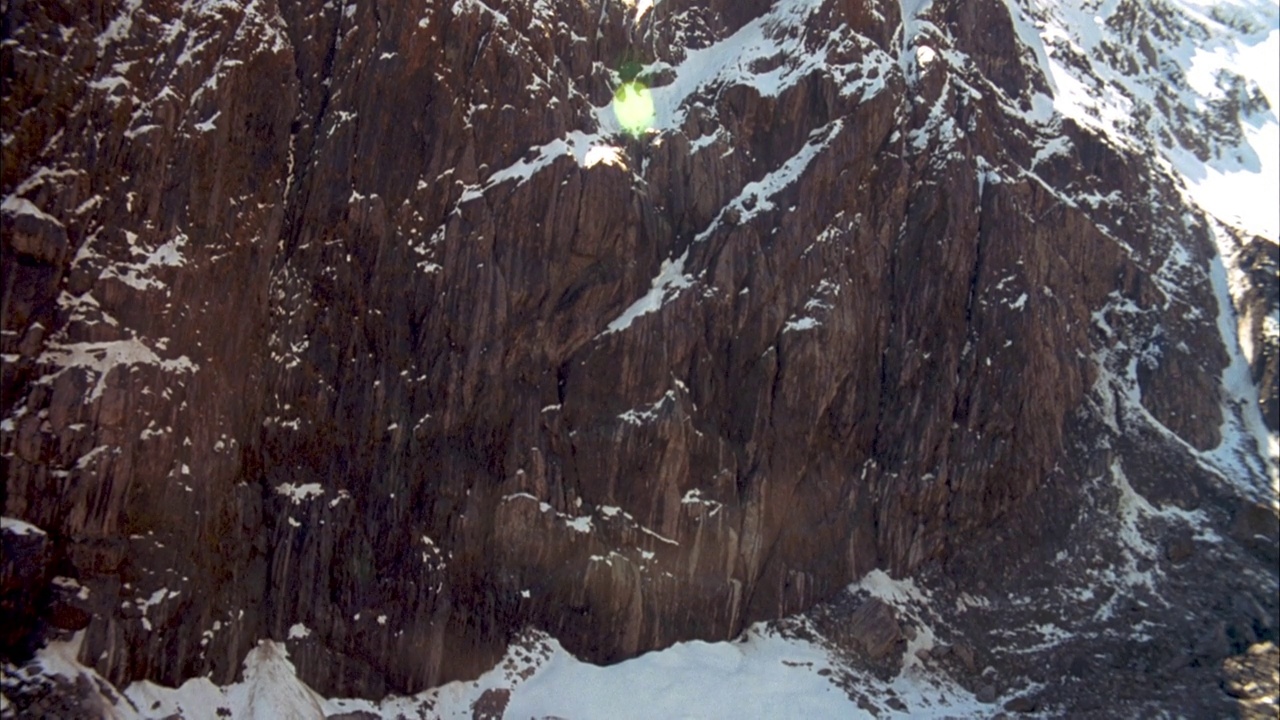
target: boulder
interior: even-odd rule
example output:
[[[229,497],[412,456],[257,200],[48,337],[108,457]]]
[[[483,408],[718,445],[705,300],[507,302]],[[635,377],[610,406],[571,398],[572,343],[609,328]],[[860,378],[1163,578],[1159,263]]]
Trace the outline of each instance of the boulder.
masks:
[[[862,603],[845,621],[842,628],[845,641],[854,646],[859,647],[866,656],[873,660],[881,660],[900,648],[905,639],[893,607],[878,598],[873,597]]]

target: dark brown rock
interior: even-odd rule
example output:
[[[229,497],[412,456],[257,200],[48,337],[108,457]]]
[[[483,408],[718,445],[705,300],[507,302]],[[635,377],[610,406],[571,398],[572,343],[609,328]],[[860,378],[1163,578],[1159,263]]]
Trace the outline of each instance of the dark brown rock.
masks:
[[[1215,664],[1230,654],[1231,648],[1231,643],[1227,633],[1226,622],[1216,622],[1203,632],[1194,645],[1194,655]]]
[[[1031,713],[1036,711],[1038,706],[1035,700],[1028,696],[1017,696],[1004,703],[1003,707],[1006,711],[1021,713]]]
[[[845,646],[858,647],[872,660],[882,660],[899,647],[905,641],[893,607],[875,597],[864,601],[844,622],[842,629]]]
[[[53,218],[44,214],[28,202],[24,204],[17,204],[18,212],[10,212],[8,207],[0,215],[4,220],[3,224],[5,241],[11,245],[13,252],[32,261],[50,264],[65,262],[64,256],[68,249],[68,243],[65,228]]]
[[[72,632],[84,629],[88,626],[92,618],[91,614],[83,608],[66,602],[53,603],[49,611],[49,622],[53,627],[63,630]]]
[[[1183,535],[1179,535],[1169,540],[1165,546],[1165,557],[1171,562],[1178,564],[1185,562],[1195,551],[1195,543],[1189,536]]]
[[[0,612],[6,620],[0,624],[0,652],[15,663],[25,661],[43,642],[42,626],[47,613],[53,549],[48,535],[36,528],[24,524],[12,523],[7,519],[0,533],[0,597]]]
[[[507,688],[491,688],[483,692],[475,701],[472,706],[472,720],[502,720],[510,699],[511,690]]]
[[[1207,228],[1169,225],[1185,213],[1172,182],[1139,155],[1065,119],[1056,129],[1072,148],[1037,165],[1045,129],[1012,111],[1050,85],[1024,57],[1005,2],[935,2],[924,41],[973,59],[905,74],[899,2],[822,2],[795,36],[831,37],[826,64],[767,93],[747,83],[716,79],[654,137],[604,133],[615,60],[636,52],[669,66],[771,11],[768,2],[657,3],[653,22],[637,27],[624,3],[594,2],[512,3],[498,14],[479,4],[275,3],[248,6],[108,3],[86,13],[34,2],[6,9],[0,192],[4,197],[2,348],[4,513],[46,527],[66,572],[90,589],[84,655],[110,681],[232,680],[253,644],[303,623],[313,635],[289,648],[301,678],[326,695],[410,692],[489,669],[516,631],[536,624],[586,660],[613,662],[687,638],[731,638],[749,623],[811,607],[877,566],[900,576],[952,556],[976,533],[1012,517],[1043,489],[1100,373],[1095,355],[1125,347],[1144,354],[1136,379],[1149,413],[1195,448],[1215,446],[1222,419],[1216,390],[1227,358],[1212,317],[1170,309],[1215,307],[1206,271],[1179,279],[1179,303],[1152,276],[1176,236],[1201,271],[1214,253]],[[853,613],[850,632],[872,657],[889,658],[902,633],[888,606],[872,600]],[[1063,199],[1084,186],[1095,196],[1154,194],[1169,203],[1100,207]],[[779,55],[746,64],[761,74],[790,68]],[[61,627],[82,623],[73,604],[56,612]],[[588,143],[618,161],[587,165]],[[22,638],[41,620],[23,609]],[[954,651],[975,672],[972,650]]]
[[[977,665],[973,649],[969,646],[965,644],[957,644],[951,647],[955,655],[961,662],[966,670],[970,673],[977,672]]]
[[[1246,290],[1236,300],[1237,321],[1242,339],[1242,349],[1250,366],[1252,379],[1259,391],[1259,403],[1263,419],[1272,432],[1280,431],[1280,335],[1273,329],[1267,329],[1268,317],[1275,317],[1280,308],[1280,245],[1273,239],[1258,237],[1241,237],[1236,233],[1236,239],[1240,246],[1237,262],[1241,270]]]
[[[1232,537],[1259,556],[1273,563],[1280,562],[1280,516],[1274,508],[1260,503],[1247,503],[1236,508],[1231,529]]]
[[[121,698],[110,689],[84,673],[71,678],[58,675],[46,677],[38,676],[26,678],[6,673],[5,682],[5,697],[11,704],[6,707],[16,713],[15,717],[48,719],[59,718],[98,718],[118,716],[117,707]]]

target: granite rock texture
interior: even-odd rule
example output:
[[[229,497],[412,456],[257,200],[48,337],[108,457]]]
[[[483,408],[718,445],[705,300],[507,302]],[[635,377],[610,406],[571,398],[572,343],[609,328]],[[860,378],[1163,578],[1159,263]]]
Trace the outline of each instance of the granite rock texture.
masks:
[[[1071,446],[1135,459],[1130,480],[1152,494],[1169,485],[1165,465],[1204,475],[1213,470],[1159,450],[1208,451],[1228,444],[1221,375],[1230,362],[1208,267],[1216,255],[1212,223],[1183,205],[1174,180],[1143,154],[1043,108],[1052,87],[1002,0],[937,0],[918,17],[885,0],[663,1],[647,11],[610,1],[276,3],[5,3],[3,155],[3,510],[48,532],[49,572],[89,588],[75,607],[89,619],[81,657],[115,685],[144,677],[173,685],[202,673],[228,683],[259,638],[286,640],[300,677],[322,693],[379,697],[479,674],[527,624],[549,631],[580,657],[608,663],[687,638],[730,639],[748,623],[804,610],[876,567],[901,575],[946,559],[1037,497]],[[655,97],[654,128],[637,136],[620,131],[609,108],[614,87],[637,74]],[[1073,417],[1106,412],[1130,445],[1095,448]],[[1237,472],[1253,483],[1266,473],[1262,459],[1232,448]],[[1254,379],[1275,388],[1275,355],[1258,352]],[[1275,258],[1265,238],[1252,268]]]

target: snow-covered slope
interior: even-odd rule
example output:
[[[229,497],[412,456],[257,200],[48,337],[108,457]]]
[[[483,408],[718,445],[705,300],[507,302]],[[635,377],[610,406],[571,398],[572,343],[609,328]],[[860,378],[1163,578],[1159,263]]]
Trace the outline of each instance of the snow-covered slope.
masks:
[[[1194,200],[1218,218],[1274,240],[1280,233],[1280,216],[1272,199],[1280,195],[1280,151],[1277,118],[1280,84],[1276,62],[1280,54],[1277,4],[1266,0],[1121,2],[1117,0],[1070,2],[1023,0],[1024,13],[1033,20],[1042,38],[1055,91],[1054,108],[1065,116],[1100,131],[1115,142],[1158,151],[1172,169],[1183,177]]]
[[[133,720],[181,717],[190,720],[221,720],[228,717],[255,720],[316,720],[346,713],[382,718],[422,717],[461,720],[478,717],[607,719],[696,718],[946,718],[979,714],[988,706],[936,668],[927,668],[914,653],[899,671],[883,677],[852,667],[831,648],[823,646],[809,621],[801,618],[781,626],[755,625],[734,642],[687,642],[606,668],[580,661],[545,634],[530,630],[512,646],[500,664],[474,681],[451,683],[412,697],[394,697],[379,701],[322,698],[298,680],[283,644],[264,640],[245,660],[243,681],[221,688],[202,678],[192,679],[179,688],[166,688],[146,681],[130,685],[120,696],[109,692],[100,677],[75,661],[79,641],[57,642],[40,651],[32,668],[48,675],[88,678],[98,691],[85,695],[115,720]],[[896,582],[876,572],[854,590],[867,592],[918,610],[927,607],[927,600],[912,582]],[[926,625],[911,646],[911,651],[937,649]]]
[[[162,718],[177,712],[189,720],[220,720],[219,708],[237,718],[321,718],[344,713],[364,712],[380,718],[419,717],[465,720],[475,717],[615,719],[769,717],[774,718],[873,717],[839,684],[849,680],[838,659],[812,642],[786,637],[762,627],[754,627],[733,643],[684,643],[612,666],[602,667],[579,661],[548,636],[533,632],[513,646],[499,666],[472,682],[455,682],[417,696],[382,700],[334,699],[319,701],[293,678],[287,660],[279,656],[265,666],[256,655],[266,651],[280,654],[282,647],[265,645],[249,660],[258,676],[268,671],[274,679],[270,684],[257,679],[225,688],[217,688],[196,679],[173,691],[148,684],[132,685],[117,708],[121,718]],[[982,704],[940,675],[911,670],[887,683],[870,676],[857,676],[861,692],[879,701],[873,706],[880,717],[957,717],[981,712]],[[882,703],[896,696],[900,710]]]
[[[1228,438],[1244,434],[1269,460],[1270,492],[1276,491],[1278,441],[1275,430],[1268,430],[1257,404],[1260,390],[1250,378],[1250,367],[1265,350],[1244,324],[1250,287],[1237,263],[1242,241],[1254,236],[1273,245],[1280,242],[1280,15],[1280,5],[1272,0],[1158,0],[1154,2],[1023,0],[1022,16],[1039,30],[1047,57],[1047,71],[1055,87],[1054,110],[1118,144],[1155,157],[1163,168],[1181,181],[1187,201],[1208,213],[1221,258],[1212,260],[1212,278],[1220,306],[1219,328],[1232,360],[1222,379],[1232,406],[1241,410],[1225,429]],[[1263,325],[1280,329],[1280,318],[1273,298]]]

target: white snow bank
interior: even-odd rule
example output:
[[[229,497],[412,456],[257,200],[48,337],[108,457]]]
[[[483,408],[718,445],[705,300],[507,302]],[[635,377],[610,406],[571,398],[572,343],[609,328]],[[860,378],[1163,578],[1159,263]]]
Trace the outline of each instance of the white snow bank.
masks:
[[[62,223],[52,216],[44,212],[33,203],[26,199],[9,194],[0,205],[0,211],[14,216],[29,215],[62,227]]]
[[[1188,184],[1190,192],[1198,204],[1217,217],[1274,241],[1280,238],[1280,205],[1275,201],[1280,195],[1280,123],[1276,113],[1280,96],[1280,29],[1273,29],[1263,41],[1252,44],[1237,41],[1224,43],[1209,49],[1197,49],[1190,61],[1187,73],[1188,83],[1205,98],[1217,95],[1216,78],[1220,72],[1234,72],[1255,81],[1272,109],[1248,115],[1240,126],[1245,142],[1235,155],[1203,162],[1190,153],[1178,147],[1166,151],[1166,156]]]
[[[283,644],[264,639],[245,657],[243,681],[224,687],[216,686],[205,677],[191,679],[178,688],[167,688],[147,681],[132,683],[123,692],[137,709],[136,714],[121,714],[122,718],[152,719],[179,715],[189,720],[291,720],[322,720],[326,715],[323,707],[324,699],[299,679]]]
[[[46,535],[45,531],[33,525],[18,519],[9,517],[0,518],[0,529],[19,535]]]
[[[988,712],[995,706],[983,705],[944,677],[917,666],[908,668],[890,683],[851,671],[818,645],[754,625],[735,641],[682,643],[604,668],[578,659],[545,634],[529,630],[493,668],[473,681],[455,682],[409,697],[389,697],[381,701],[322,698],[298,678],[284,646],[274,641],[261,641],[245,660],[244,681],[225,687],[214,686],[207,678],[191,679],[178,688],[167,688],[145,681],[130,685],[115,717],[142,720],[179,714],[191,720],[220,720],[220,712],[234,718],[323,718],[334,714],[365,712],[384,719],[425,716],[461,720],[473,718],[476,700],[493,691],[509,693],[504,718],[560,717],[578,720],[616,720],[660,718],[871,718],[837,682],[842,678],[873,700],[896,695],[906,706],[902,711],[880,706],[879,718],[920,718],[967,717]],[[892,581],[881,573],[865,583],[890,597],[913,598],[921,596],[911,583]],[[72,652],[51,657],[47,665],[70,677],[85,671]],[[644,702],[622,702],[623,698],[644,698]]]

